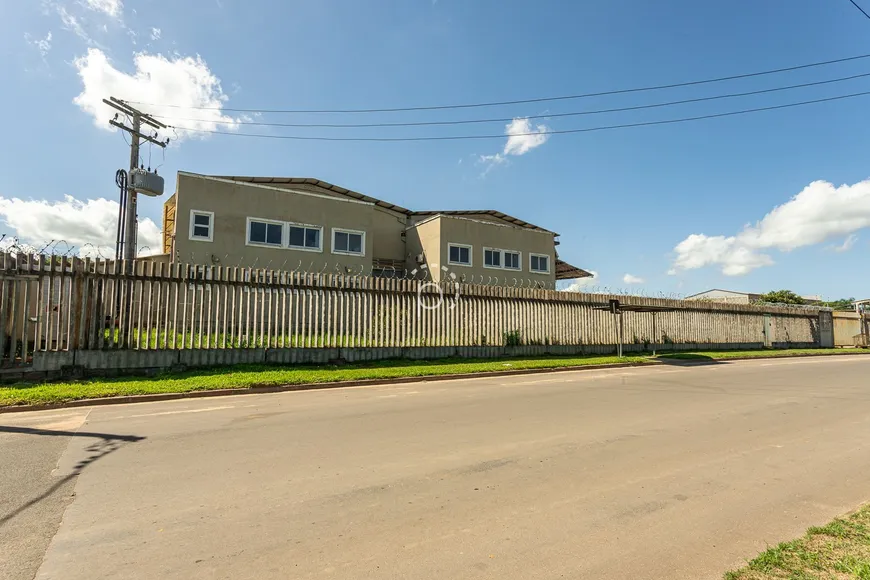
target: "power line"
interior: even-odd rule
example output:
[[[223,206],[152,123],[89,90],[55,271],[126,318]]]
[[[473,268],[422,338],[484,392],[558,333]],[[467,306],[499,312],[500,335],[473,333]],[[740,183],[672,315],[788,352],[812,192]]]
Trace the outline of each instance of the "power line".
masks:
[[[240,133],[171,126],[175,129],[199,133],[258,138],[315,141],[338,141],[361,142],[367,141],[386,142],[463,140],[503,138],[507,136],[527,136],[581,133],[617,129],[670,124],[733,116],[827,102],[842,100],[861,96],[870,95],[870,91],[772,106],[690,117],[657,121],[642,122],[577,129],[563,130],[550,130],[539,132],[489,135],[440,136],[424,137],[324,137],[289,135],[279,135]]]
[[[693,103],[771,93],[808,87],[829,84],[862,78],[870,77],[870,72],[861,74],[820,81],[752,91],[719,95],[642,105],[605,109],[548,114],[524,116],[525,119],[545,119],[641,110]],[[213,121],[208,119],[176,117],[160,115],[153,115],[154,117],[166,120],[204,122],[226,125],[241,125],[298,128],[375,128],[394,127],[439,126],[507,122],[513,121],[514,117],[445,121],[346,124],[314,123],[284,123],[249,121]]]
[[[855,56],[764,71],[670,84],[580,94],[505,101],[463,104],[388,108],[360,109],[314,110],[296,109],[251,109],[178,105],[148,103],[136,101],[126,101],[132,104],[173,108],[203,110],[219,110],[229,112],[270,113],[374,113],[472,108],[545,102],[640,92],[699,85],[748,78],[793,71],[870,58],[870,54]]]
[[[869,19],[870,19],[870,14],[863,9],[855,0],[849,0],[863,15]]]

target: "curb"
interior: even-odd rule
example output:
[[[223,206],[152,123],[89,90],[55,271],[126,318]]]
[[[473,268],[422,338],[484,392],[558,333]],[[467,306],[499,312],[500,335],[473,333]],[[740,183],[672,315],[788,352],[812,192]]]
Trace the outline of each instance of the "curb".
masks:
[[[745,361],[754,361],[776,359],[818,358],[827,357],[851,357],[870,356],[870,351],[853,354],[823,353],[791,354],[793,355],[771,355],[759,357],[724,357],[716,359],[703,360],[693,359],[670,358],[665,355],[659,355],[667,357],[665,360],[670,361],[670,365],[676,362],[688,365],[694,364],[701,365],[707,365],[722,362]],[[659,362],[659,364],[669,364],[663,363]]]
[[[32,405],[13,405],[0,407],[0,413],[22,412],[91,406],[99,406],[213,397],[312,390],[365,386],[405,384],[475,378],[493,378],[507,376],[525,375],[575,371],[586,371],[651,366],[675,365],[686,366],[701,366],[734,361],[753,361],[773,359],[791,359],[817,357],[856,356],[862,355],[842,355],[834,353],[810,353],[795,355],[773,355],[761,357],[733,357],[705,360],[670,358],[664,360],[653,360],[635,363],[620,363],[512,370],[394,378],[390,379],[370,379],[317,383],[254,386],[236,389],[222,389],[168,393],[122,396],[72,400],[63,402]],[[863,356],[870,356],[870,352],[866,352]]]

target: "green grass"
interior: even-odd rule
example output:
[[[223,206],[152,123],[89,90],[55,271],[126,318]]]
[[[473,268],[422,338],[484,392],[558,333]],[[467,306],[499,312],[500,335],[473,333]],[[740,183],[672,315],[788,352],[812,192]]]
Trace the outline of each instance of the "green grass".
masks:
[[[617,363],[644,363],[653,360],[645,353],[620,358],[613,356],[533,357],[478,360],[472,359],[450,359],[423,361],[391,360],[341,365],[299,366],[242,365],[231,367],[193,370],[181,373],[165,373],[150,377],[130,377],[95,379],[70,382],[0,385],[0,406],[55,403],[79,399],[146,394],[175,393],[220,389],[243,389],[255,386],[296,385],[363,380],[383,380],[395,378],[433,376],[452,374],[473,374],[509,370],[559,368],[575,366],[589,366]],[[777,355],[834,354],[859,354],[866,351],[808,349],[804,350],[746,351],[725,351],[663,354],[658,358],[685,360],[714,360],[726,357],[752,358]]]
[[[758,358],[792,356],[821,355],[851,355],[870,354],[870,351],[859,349],[767,349],[769,350],[719,351],[658,353],[658,358],[684,360],[718,360],[732,358]]]
[[[175,333],[163,331],[133,329],[130,337],[122,337],[117,329],[107,330],[103,332],[104,344],[108,347],[121,344],[126,341],[134,348],[148,348],[152,349],[163,348],[173,349],[192,348],[203,348],[207,345],[211,348],[262,348],[266,347],[281,348],[310,348],[336,346],[345,347],[353,345],[361,347],[374,346],[375,342],[371,337],[367,341],[364,336],[355,335],[297,334],[270,334],[267,339],[262,333],[252,333],[248,335],[227,334],[216,332],[197,332]]]
[[[511,370],[646,362],[647,357],[584,356],[580,357],[513,358],[477,361],[466,359],[446,359],[434,361],[393,360],[335,366],[299,366],[287,367],[260,365],[241,365],[233,367],[194,370],[181,373],[166,373],[151,377],[97,379],[62,383],[51,383],[0,385],[0,406],[53,403],[77,399],[160,393],[177,393],[203,390],[226,389],[242,389],[255,386],[313,384],[330,382],[478,373]]]
[[[825,526],[810,528],[804,537],[769,548],[738,570],[727,572],[724,576],[725,580],[766,580],[781,579],[798,580],[821,579],[847,579],[870,580],[870,506],[866,506],[851,515],[837,519]]]

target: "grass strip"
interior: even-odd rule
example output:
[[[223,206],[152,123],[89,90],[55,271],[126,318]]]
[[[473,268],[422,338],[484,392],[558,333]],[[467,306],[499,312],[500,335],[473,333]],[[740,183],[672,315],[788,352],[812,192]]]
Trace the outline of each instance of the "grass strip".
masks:
[[[654,360],[645,353],[621,358],[614,356],[591,356],[506,358],[478,360],[457,358],[425,361],[389,360],[340,365],[304,366],[244,365],[206,369],[195,369],[180,373],[163,373],[148,377],[99,378],[69,382],[23,383],[0,386],[0,406],[47,404],[82,399],[149,394],[180,393],[195,391],[223,389],[243,389],[255,386],[296,385],[365,380],[385,380],[394,378],[483,373],[510,370],[537,369],[554,369],[578,366],[592,366],[619,363],[642,363]],[[755,358],[775,356],[794,356],[828,354],[870,354],[866,350],[796,349],[791,350],[739,351],[718,351],[662,354],[657,358],[691,361],[715,360],[725,358]]]
[[[286,367],[262,365],[241,365],[230,367],[191,370],[181,373],[164,373],[150,377],[126,377],[91,379],[72,382],[0,385],[0,406],[54,403],[78,399],[223,389],[241,389],[258,386],[313,384],[330,382],[462,374],[472,374],[510,370],[556,368],[576,366],[591,366],[618,363],[640,363],[649,360],[646,356],[584,356],[574,357],[508,358],[478,361],[458,358],[426,361],[390,360],[334,366],[298,366]]]
[[[870,580],[870,506],[865,506],[850,515],[837,519],[822,527],[813,527],[801,538],[769,548],[741,569],[727,572],[724,576],[724,580],[770,580],[788,579],[797,580],[820,579],[853,579]]]

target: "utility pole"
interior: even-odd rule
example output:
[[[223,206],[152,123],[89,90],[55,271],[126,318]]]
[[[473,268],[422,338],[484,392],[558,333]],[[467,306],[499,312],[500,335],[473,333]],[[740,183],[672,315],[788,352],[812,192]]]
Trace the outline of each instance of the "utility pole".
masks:
[[[126,196],[126,202],[121,205],[124,210],[123,219],[123,225],[119,223],[119,231],[123,231],[122,252],[122,258],[128,260],[130,264],[135,259],[137,251],[137,232],[138,228],[137,213],[137,193],[130,186],[133,170],[137,169],[139,164],[139,152],[140,138],[165,149],[168,141],[159,141],[156,137],[156,132],[153,137],[141,132],[143,123],[155,129],[165,129],[167,126],[148,115],[134,108],[123,101],[110,96],[110,99],[103,99],[104,103],[131,118],[132,128],[118,121],[119,114],[109,121],[110,125],[117,127],[131,135],[130,169],[128,173],[128,180]]]

